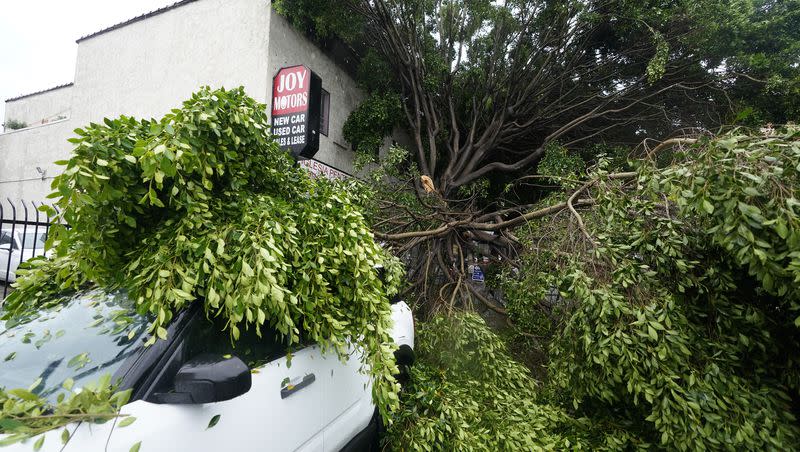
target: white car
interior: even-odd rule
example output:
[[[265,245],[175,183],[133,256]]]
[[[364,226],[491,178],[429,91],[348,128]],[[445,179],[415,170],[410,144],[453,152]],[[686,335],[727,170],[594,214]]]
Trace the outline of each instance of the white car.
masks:
[[[46,228],[42,227],[26,226],[18,225],[14,228],[3,228],[0,232],[0,280],[13,283],[16,279],[16,271],[20,263],[36,256],[41,256],[45,255]]]
[[[260,339],[253,331],[243,332],[234,348],[221,320],[206,318],[199,304],[178,314],[168,328],[168,340],[160,340],[150,347],[143,347],[149,319],[134,312],[134,303],[123,292],[108,294],[96,291],[75,296],[62,306],[16,325],[0,325],[0,388],[26,388],[39,377],[43,380],[32,392],[53,401],[64,391],[61,383],[72,377],[76,388],[111,373],[122,389],[132,388],[132,397],[120,413],[137,418],[131,426],[119,427],[120,418],[100,424],[83,422],[69,425],[70,439],[62,446],[62,428],[47,433],[41,451],[128,451],[141,440],[140,452],[209,451],[350,451],[375,449],[379,419],[372,401],[370,379],[360,371],[360,355],[354,348],[348,362],[342,362],[334,352],[322,353],[318,345],[306,343],[292,351],[291,366],[287,365],[287,347],[265,328]],[[403,369],[413,361],[414,327],[412,313],[404,301],[392,303],[393,338],[401,347],[396,356]],[[30,451],[38,437],[0,450]]]

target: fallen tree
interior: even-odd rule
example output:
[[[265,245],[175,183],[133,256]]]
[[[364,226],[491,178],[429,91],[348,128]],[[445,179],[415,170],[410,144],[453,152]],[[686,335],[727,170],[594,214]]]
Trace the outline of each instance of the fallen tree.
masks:
[[[506,344],[478,316],[457,311],[439,315],[420,327],[418,341],[419,358],[388,439],[397,450],[525,450],[541,448],[585,450],[793,450],[800,447],[800,429],[795,418],[800,402],[800,316],[798,282],[800,275],[800,129],[794,127],[756,132],[737,130],[719,136],[666,142],[631,164],[633,171],[617,171],[603,160],[581,181],[551,175],[563,188],[512,232],[526,245],[524,255],[502,277],[511,326],[510,347],[520,358],[535,352],[539,359],[527,362],[531,370],[512,360]]]

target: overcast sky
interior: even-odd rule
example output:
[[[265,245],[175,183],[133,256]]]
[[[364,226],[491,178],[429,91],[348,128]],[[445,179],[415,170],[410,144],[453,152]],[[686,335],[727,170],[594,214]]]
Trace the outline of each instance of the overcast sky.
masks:
[[[77,46],[75,39],[150,11],[173,3],[178,0],[21,0],[15,1],[5,0],[0,3],[0,104],[0,124],[4,119],[4,101],[8,98],[37,91],[73,81]]]

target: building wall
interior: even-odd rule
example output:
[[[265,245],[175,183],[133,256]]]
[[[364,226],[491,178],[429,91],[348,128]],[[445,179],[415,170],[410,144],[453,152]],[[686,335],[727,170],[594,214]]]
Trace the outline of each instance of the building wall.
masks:
[[[8,120],[16,120],[24,122],[30,126],[35,126],[55,121],[60,116],[69,117],[72,104],[72,86],[69,85],[41,93],[23,97],[15,100],[5,102],[5,118]]]
[[[14,201],[19,200],[42,202],[51,191],[50,186],[53,177],[61,172],[62,168],[52,163],[56,161],[67,158],[71,145],[65,140],[72,135],[74,124],[72,120],[64,120],[43,125],[11,132],[0,135],[0,200],[5,201],[7,197]],[[37,166],[45,171],[44,180],[41,173],[36,170]]]
[[[304,63],[322,78],[322,87],[330,93],[329,136],[320,136],[320,150],[315,158],[329,165],[352,174],[353,153],[341,134],[343,125],[349,113],[363,100],[363,95],[352,78],[317,47],[274,11],[267,0],[199,0],[79,41],[74,86],[29,96],[6,104],[6,117],[25,120],[67,108],[69,119],[0,135],[0,200],[5,198],[41,201],[50,193],[50,180],[62,169],[51,162],[68,158],[72,146],[67,141],[75,128],[110,117],[124,115],[142,118],[160,117],[178,106],[202,85],[231,88],[243,85],[250,96],[267,105],[271,100],[272,78],[279,68]],[[44,182],[36,166],[47,172]]]
[[[349,144],[344,139],[342,132],[343,125],[348,116],[364,99],[364,95],[352,78],[318,47],[289,24],[287,20],[272,10],[269,44],[269,83],[270,95],[272,78],[280,68],[300,64],[304,64],[322,78],[322,88],[330,93],[329,136],[320,136],[320,150],[313,158],[353,175],[353,163],[354,155]]]
[[[123,115],[145,118],[159,117],[177,107],[201,86],[233,88],[242,85],[250,95],[260,102],[265,102],[267,93],[267,67],[270,8],[269,3],[263,0],[202,0],[185,5],[105,33],[79,41],[76,69],[74,117],[78,124]]]

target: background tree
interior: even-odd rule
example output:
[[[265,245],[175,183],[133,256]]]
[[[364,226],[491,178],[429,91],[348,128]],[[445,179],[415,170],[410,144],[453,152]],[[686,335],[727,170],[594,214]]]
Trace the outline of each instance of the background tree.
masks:
[[[738,107],[749,116],[768,102],[740,100],[764,88],[761,78],[775,66],[785,71],[780,80],[796,77],[797,67],[788,63],[798,51],[793,39],[779,40],[766,49],[766,36],[753,43],[747,37],[772,30],[789,37],[799,3],[700,1],[568,1],[520,0],[509,1],[379,0],[374,1],[282,0],[276,6],[296,24],[318,37],[334,34],[349,41],[362,58],[360,81],[371,97],[351,115],[344,132],[360,153],[372,155],[383,137],[398,123],[409,133],[408,162],[392,181],[376,220],[378,236],[395,244],[400,251],[409,252],[413,287],[430,289],[428,298],[449,299],[453,288],[469,299],[459,275],[464,275],[464,260],[475,243],[489,244],[491,256],[513,257],[516,240],[507,230],[536,215],[527,211],[541,195],[541,190],[515,189],[520,176],[533,174],[548,149],[563,149],[566,158],[580,151],[590,161],[613,145],[629,146],[645,139],[662,138],[679,129],[707,128],[721,124]],[[738,88],[745,82],[737,99],[725,95],[733,86]],[[717,40],[734,35],[738,38],[722,45]],[[767,112],[767,116],[782,119],[786,116]],[[440,293],[442,282],[451,288]]]
[[[704,65],[715,70],[718,77],[718,83],[723,87],[734,108],[728,121],[760,126],[767,122],[779,124],[797,120],[800,116],[800,44],[797,38],[800,27],[800,2],[795,0],[781,1],[750,0],[746,1],[720,1],[706,2],[708,7],[701,8],[695,5],[693,11],[701,27],[695,38],[704,55]]]

